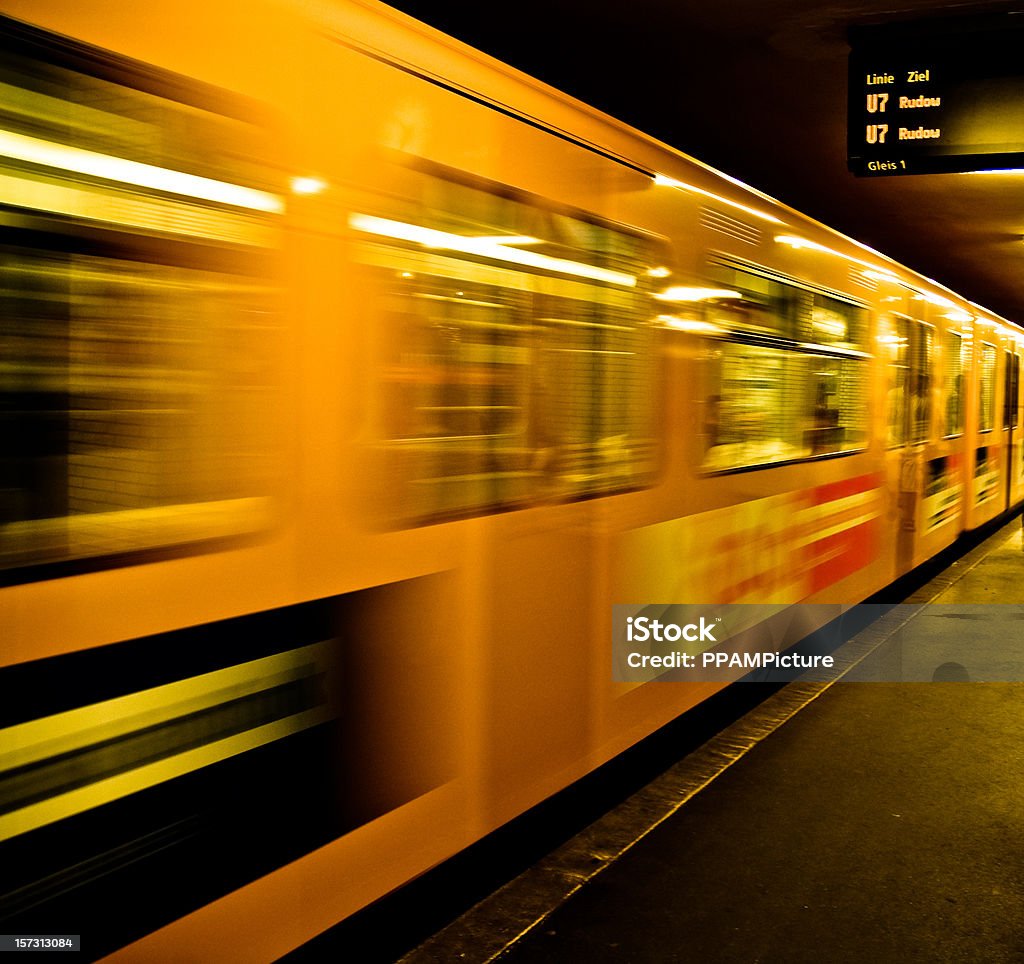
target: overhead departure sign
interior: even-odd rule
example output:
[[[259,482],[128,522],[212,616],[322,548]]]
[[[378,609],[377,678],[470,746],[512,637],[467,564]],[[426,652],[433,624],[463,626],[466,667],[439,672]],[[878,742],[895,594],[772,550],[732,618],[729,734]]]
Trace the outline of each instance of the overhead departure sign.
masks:
[[[850,170],[859,177],[1024,168],[1024,22],[1024,16],[1010,16],[994,21],[964,23],[956,20],[855,29],[850,36],[848,127],[848,162]]]

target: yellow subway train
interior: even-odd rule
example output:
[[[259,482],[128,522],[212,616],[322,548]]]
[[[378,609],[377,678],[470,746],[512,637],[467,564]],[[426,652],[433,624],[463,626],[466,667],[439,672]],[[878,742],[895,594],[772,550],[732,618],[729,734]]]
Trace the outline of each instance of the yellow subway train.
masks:
[[[615,683],[611,669],[611,609],[617,603],[857,603],[1023,499],[1019,327],[747,186],[372,0],[253,0],[248,4],[157,0],[132,14],[110,0],[0,0],[0,201],[3,317],[0,330],[0,931],[81,935],[84,952],[117,960],[273,960],[396,889],[577,780],[716,692],[718,683]]]

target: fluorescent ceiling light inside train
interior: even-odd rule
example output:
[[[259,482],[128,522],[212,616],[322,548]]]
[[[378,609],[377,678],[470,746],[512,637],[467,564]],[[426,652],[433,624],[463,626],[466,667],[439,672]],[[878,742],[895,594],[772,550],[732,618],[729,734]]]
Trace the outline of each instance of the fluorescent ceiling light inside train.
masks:
[[[666,327],[676,330],[702,334],[724,334],[724,330],[718,326],[700,319],[691,319],[670,315],[659,315],[656,320]]]
[[[514,246],[519,245],[532,245],[542,243],[541,239],[532,236],[520,235],[495,235],[491,236],[476,236],[474,240],[497,244]]]
[[[100,178],[115,182],[233,206],[273,213],[282,213],[284,209],[282,199],[272,194],[243,186],[55,143],[7,131],[0,131],[0,156],[47,167]]]
[[[742,293],[727,289],[717,289],[697,287],[673,286],[653,296],[657,300],[668,302],[695,302],[722,299],[742,299]]]
[[[690,184],[682,182],[664,175],[658,174],[653,177],[655,185],[672,187],[684,191],[707,197],[761,219],[776,224],[784,224],[779,218],[760,210],[751,207]]]
[[[543,255],[533,251],[519,249],[489,238],[464,236],[394,220],[361,214],[353,214],[349,216],[349,227],[366,233],[420,244],[428,248],[455,251],[528,267],[557,272],[632,288],[637,284],[636,276],[583,263]]]
[[[324,180],[311,176],[296,176],[291,181],[291,189],[293,193],[300,195],[309,196],[319,194],[326,190],[327,184]]]

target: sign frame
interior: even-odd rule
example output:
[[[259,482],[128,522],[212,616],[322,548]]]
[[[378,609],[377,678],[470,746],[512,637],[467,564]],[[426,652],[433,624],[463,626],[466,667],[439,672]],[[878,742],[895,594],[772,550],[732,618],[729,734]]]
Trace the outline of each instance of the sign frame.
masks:
[[[850,30],[847,125],[849,171],[862,177],[965,172],[1024,168],[1024,28],[1024,14],[1009,14],[996,17],[923,21],[854,28]]]

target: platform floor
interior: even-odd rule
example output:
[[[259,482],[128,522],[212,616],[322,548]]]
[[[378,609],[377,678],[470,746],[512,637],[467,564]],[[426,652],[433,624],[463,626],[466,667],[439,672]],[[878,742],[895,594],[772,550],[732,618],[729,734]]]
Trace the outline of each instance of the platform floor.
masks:
[[[403,959],[403,964],[431,962],[669,962],[1024,962],[1024,682],[842,682],[790,685],[612,812]],[[963,604],[1024,604],[1024,562],[1020,520],[1016,518],[911,599],[943,608],[930,611],[940,646],[963,655],[953,679],[971,676],[975,638],[984,636],[986,611]],[[1024,624],[1008,606],[993,638],[1024,650]]]

